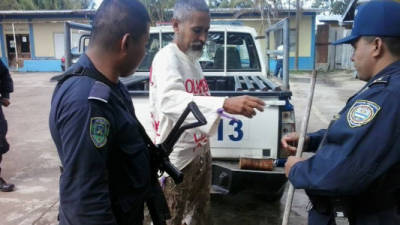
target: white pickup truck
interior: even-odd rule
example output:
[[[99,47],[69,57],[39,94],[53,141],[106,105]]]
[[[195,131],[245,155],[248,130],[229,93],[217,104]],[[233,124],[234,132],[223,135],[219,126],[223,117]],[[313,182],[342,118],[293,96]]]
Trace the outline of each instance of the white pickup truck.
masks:
[[[287,90],[281,90],[280,86],[267,78],[265,59],[261,50],[260,40],[256,38],[256,31],[252,28],[239,25],[211,25],[208,38],[203,55],[200,59],[200,63],[204,72],[212,96],[230,96],[247,95],[256,96],[263,99],[267,106],[264,112],[257,114],[252,120],[238,115],[236,120],[222,119],[219,125],[217,133],[211,138],[211,148],[213,160],[212,182],[214,193],[233,194],[242,191],[248,191],[264,194],[267,199],[273,200],[278,199],[282,196],[287,179],[285,178],[283,168],[276,167],[273,171],[239,170],[239,161],[240,157],[255,158],[285,159],[286,153],[280,150],[280,138],[284,133],[295,131],[295,123],[293,107],[289,101],[292,93]],[[154,56],[158,50],[173,40],[173,30],[171,26],[151,27],[147,51],[144,59],[134,76],[122,79],[127,86],[133,99],[137,116],[149,132],[152,128],[148,104],[149,76],[149,69]]]

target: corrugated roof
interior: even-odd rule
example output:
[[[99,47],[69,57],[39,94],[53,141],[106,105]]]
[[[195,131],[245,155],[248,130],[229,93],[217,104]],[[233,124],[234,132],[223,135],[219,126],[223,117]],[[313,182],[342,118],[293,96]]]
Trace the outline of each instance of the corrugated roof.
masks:
[[[23,18],[36,18],[57,17],[91,17],[95,14],[95,10],[80,9],[78,10],[20,10],[16,10],[0,11],[0,19],[4,19]]]

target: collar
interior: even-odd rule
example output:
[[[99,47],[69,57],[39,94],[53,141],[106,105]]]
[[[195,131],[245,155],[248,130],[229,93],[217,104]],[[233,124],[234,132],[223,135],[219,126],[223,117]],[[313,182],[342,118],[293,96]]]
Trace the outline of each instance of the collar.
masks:
[[[369,80],[366,86],[370,86],[374,84],[383,80],[386,80],[385,77],[391,77],[389,76],[400,72],[400,60],[399,60],[395,62],[394,62],[386,67],[375,75],[374,77]]]
[[[109,86],[111,87],[115,87],[119,86],[120,81],[116,84],[107,79],[100,71],[98,71],[88,56],[87,56],[85,52],[79,59],[77,63],[78,65],[77,70],[81,70],[75,72],[80,73],[83,75],[85,75],[93,78],[94,79],[104,83]]]

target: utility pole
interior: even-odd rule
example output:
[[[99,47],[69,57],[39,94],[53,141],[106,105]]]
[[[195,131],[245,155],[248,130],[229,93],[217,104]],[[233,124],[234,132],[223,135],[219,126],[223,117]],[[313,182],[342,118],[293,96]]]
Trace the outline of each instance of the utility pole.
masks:
[[[300,30],[299,31],[300,26],[301,14],[300,4],[300,0],[296,0],[296,44],[295,61],[295,69],[298,70],[299,68],[299,44],[300,34],[299,36]]]

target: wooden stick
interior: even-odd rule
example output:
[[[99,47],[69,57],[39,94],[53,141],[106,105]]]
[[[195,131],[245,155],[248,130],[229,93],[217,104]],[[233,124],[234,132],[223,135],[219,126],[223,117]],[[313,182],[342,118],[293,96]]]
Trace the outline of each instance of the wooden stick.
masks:
[[[272,159],[263,159],[245,158],[240,158],[239,164],[239,168],[241,169],[248,170],[255,170],[268,171],[272,171],[274,168],[274,160]]]
[[[300,134],[296,153],[296,157],[301,157],[307,130],[309,120],[312,104],[315,86],[317,73],[316,70],[313,70],[312,74],[310,87],[308,99],[308,103],[306,109],[302,122]],[[290,184],[286,201],[285,209],[283,217],[282,225],[287,225],[288,223],[293,200],[294,192],[295,191],[293,186],[290,182]]]

